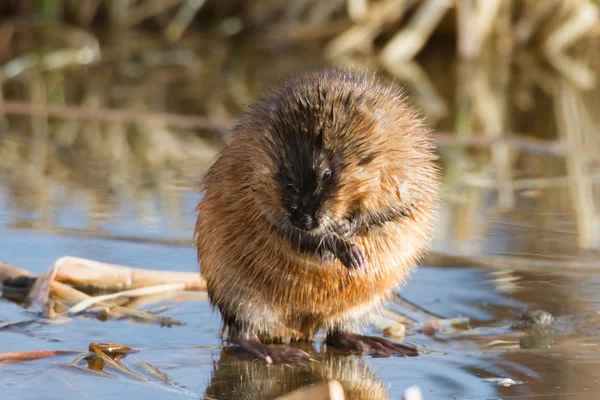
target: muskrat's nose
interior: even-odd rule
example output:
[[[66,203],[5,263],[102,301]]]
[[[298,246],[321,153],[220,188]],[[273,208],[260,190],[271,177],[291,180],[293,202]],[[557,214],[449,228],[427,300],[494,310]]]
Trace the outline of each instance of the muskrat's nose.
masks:
[[[315,227],[315,222],[314,218],[310,215],[301,211],[292,211],[290,220],[291,220],[292,225],[300,229],[305,230],[309,230]]]

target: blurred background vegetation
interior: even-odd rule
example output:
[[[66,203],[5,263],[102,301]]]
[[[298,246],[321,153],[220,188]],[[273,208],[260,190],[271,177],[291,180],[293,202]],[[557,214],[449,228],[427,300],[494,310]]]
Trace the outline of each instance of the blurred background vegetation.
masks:
[[[485,251],[481,238],[500,231],[503,244],[493,240],[489,246],[529,254],[580,254],[599,248],[600,205],[598,201],[600,170],[597,154],[600,143],[600,93],[597,76],[600,69],[600,4],[594,0],[165,0],[1,0],[0,9],[0,176],[12,226],[59,230],[56,213],[74,202],[87,204],[89,220],[81,232],[102,231],[101,226],[123,198],[136,200],[143,221],[158,213],[169,216],[169,224],[179,224],[185,188],[194,187],[219,147],[227,142],[227,128],[241,115],[247,104],[271,86],[303,67],[325,64],[368,70],[398,81],[412,97],[435,130],[445,170],[446,204],[438,246]],[[151,193],[159,193],[161,210],[154,210],[143,200]],[[502,217],[502,225],[492,217],[478,218],[491,205]],[[505,234],[510,228],[528,232],[525,240]]]

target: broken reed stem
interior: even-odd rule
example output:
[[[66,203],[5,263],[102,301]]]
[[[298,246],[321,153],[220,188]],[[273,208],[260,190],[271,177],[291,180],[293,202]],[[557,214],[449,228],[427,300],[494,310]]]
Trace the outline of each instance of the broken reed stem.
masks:
[[[111,317],[116,318],[116,317],[127,316],[157,323],[163,325],[184,325],[185,323],[181,321],[173,320],[170,318],[160,317],[150,313],[125,307],[103,302],[95,302],[95,305],[108,309],[111,313]],[[57,281],[53,281],[51,284],[52,291],[56,297],[64,301],[65,304],[73,305],[74,304],[79,304],[85,301],[92,301],[92,297],[69,286]]]
[[[12,279],[20,277],[35,277],[35,275],[29,271],[16,267],[4,262],[0,261],[0,281],[7,279]]]
[[[196,290],[201,291],[206,290],[206,283],[199,273],[195,272],[163,271],[159,271],[140,269],[125,266],[109,264],[87,259],[65,256],[57,260],[54,264],[57,268],[56,280],[65,283],[76,285],[125,288],[137,288],[155,285],[168,284],[184,284],[185,290]]]
[[[453,1],[445,0],[426,0],[419,6],[407,25],[389,40],[379,54],[380,58],[384,64],[391,65],[397,62],[409,60],[413,59],[416,55],[424,46],[431,36],[444,16],[452,6]]]
[[[21,351],[2,353],[0,355],[0,364],[7,364],[18,363],[26,361],[36,360],[41,358],[50,357],[62,356],[67,355],[80,354],[82,351],[72,350],[36,350],[32,351]]]
[[[105,302],[117,298],[153,295],[177,290],[205,290],[205,281],[196,273],[137,270],[133,268],[107,264],[89,260],[70,257],[63,257],[58,260],[41,276],[37,280],[30,292],[30,299],[33,292],[37,298],[38,308],[48,316],[54,317],[55,313],[52,298],[58,299],[67,306],[72,307],[68,312],[73,313],[80,312],[92,305],[96,305],[109,310],[112,317],[128,316],[165,325],[180,325],[184,322],[156,316],[150,313]],[[114,286],[124,287],[124,281],[130,285],[156,285],[149,287],[144,287],[110,295],[94,298],[60,281],[69,281],[81,284],[78,276],[82,277],[83,281],[89,284],[98,279],[104,284],[110,280]],[[36,276],[28,271],[17,268],[0,261],[0,279]],[[40,291],[39,285],[43,286]]]
[[[160,293],[185,289],[185,284],[181,283],[182,284],[168,284],[152,286],[129,290],[111,294],[93,297],[82,301],[67,310],[67,314],[76,314],[84,311],[85,310],[98,303],[125,297],[131,298],[132,297],[138,297]]]

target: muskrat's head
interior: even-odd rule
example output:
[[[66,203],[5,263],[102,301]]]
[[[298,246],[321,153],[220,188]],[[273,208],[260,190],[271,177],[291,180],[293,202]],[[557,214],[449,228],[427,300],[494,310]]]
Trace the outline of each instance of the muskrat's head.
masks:
[[[298,76],[252,106],[239,128],[242,138],[253,150],[249,160],[247,185],[252,189],[252,196],[263,217],[281,231],[296,230],[335,234],[343,221],[368,213],[386,212],[387,208],[405,207],[412,210],[425,202],[433,201],[437,179],[432,148],[420,119],[401,99],[393,87],[380,85],[375,79],[339,70],[326,70]]]
[[[337,178],[336,169],[339,173],[342,166],[335,164],[335,154],[326,150],[323,145],[324,128],[320,127],[319,131],[306,135],[290,135],[288,139],[282,143],[281,152],[274,157],[276,172],[274,177],[279,187],[282,211],[286,216],[281,223],[290,223],[293,227],[303,230],[311,230],[323,226],[323,219],[328,217],[326,202],[335,195],[337,187],[336,182]]]

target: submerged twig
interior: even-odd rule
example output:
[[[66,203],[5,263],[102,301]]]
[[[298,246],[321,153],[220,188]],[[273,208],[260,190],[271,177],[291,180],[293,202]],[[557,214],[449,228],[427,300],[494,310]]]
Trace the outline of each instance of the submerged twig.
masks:
[[[140,361],[135,364],[145,371],[162,382],[169,385],[174,386],[178,385],[174,382],[163,372],[149,363],[144,361]]]
[[[151,380],[147,377],[132,371],[117,360],[120,358],[117,356],[113,358],[109,354],[109,352],[104,349],[104,344],[100,343],[91,343],[89,347],[89,351],[93,354],[100,358],[106,365],[119,372],[125,375],[144,382],[148,382]],[[127,350],[124,352],[128,352],[129,348],[125,346]]]
[[[16,363],[34,360],[41,358],[77,354],[81,353],[83,351],[69,350],[35,350],[33,351],[21,351],[4,353],[0,354],[0,364],[7,364]]]

